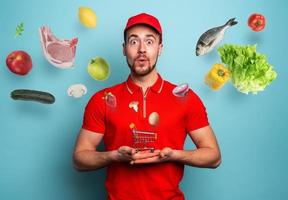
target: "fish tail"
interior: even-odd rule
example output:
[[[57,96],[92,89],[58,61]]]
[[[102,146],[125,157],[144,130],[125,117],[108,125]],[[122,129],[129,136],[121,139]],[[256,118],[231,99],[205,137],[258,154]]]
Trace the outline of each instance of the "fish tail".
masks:
[[[225,25],[226,26],[232,26],[237,24],[238,22],[234,20],[237,18],[231,18],[233,19],[229,19]]]

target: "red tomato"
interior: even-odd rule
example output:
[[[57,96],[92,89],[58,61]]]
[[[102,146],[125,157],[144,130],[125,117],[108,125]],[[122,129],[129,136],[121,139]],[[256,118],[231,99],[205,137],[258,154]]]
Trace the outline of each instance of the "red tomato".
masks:
[[[248,25],[253,31],[257,32],[261,31],[265,28],[266,22],[265,17],[263,15],[256,13],[255,13],[251,15],[248,20]]]
[[[24,51],[18,50],[19,51],[14,51],[9,54],[6,59],[6,62],[7,66],[11,72],[12,72],[19,75],[25,75],[31,70],[32,66],[32,60],[29,54]]]

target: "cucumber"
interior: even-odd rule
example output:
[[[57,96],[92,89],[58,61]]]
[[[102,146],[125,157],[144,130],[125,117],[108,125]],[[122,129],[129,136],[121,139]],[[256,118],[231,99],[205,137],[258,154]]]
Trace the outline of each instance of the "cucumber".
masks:
[[[33,101],[46,104],[53,104],[55,101],[55,97],[51,94],[46,92],[34,90],[22,89],[18,89],[11,92],[11,98],[15,100]]]

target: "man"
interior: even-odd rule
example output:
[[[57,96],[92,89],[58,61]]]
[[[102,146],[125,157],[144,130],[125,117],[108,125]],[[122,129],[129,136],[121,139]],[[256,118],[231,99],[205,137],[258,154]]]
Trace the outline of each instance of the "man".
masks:
[[[159,21],[153,16],[143,13],[129,18],[124,31],[124,37],[123,52],[131,72],[127,81],[95,93],[86,106],[82,128],[77,139],[74,155],[74,162],[75,168],[81,171],[94,170],[107,166],[107,178],[105,184],[109,200],[184,200],[184,195],[178,187],[183,175],[184,165],[209,168],[216,168],[221,162],[220,151],[213,131],[208,122],[206,111],[199,97],[190,89],[180,95],[174,92],[176,86],[162,79],[156,70],[156,64],[162,50],[162,31]],[[187,133],[196,145],[196,150],[183,150],[185,140]],[[103,138],[106,151],[100,153],[97,148]]]

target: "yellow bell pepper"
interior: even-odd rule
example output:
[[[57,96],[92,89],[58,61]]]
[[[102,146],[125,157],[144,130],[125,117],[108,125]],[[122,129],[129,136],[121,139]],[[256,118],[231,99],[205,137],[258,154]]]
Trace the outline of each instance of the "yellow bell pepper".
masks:
[[[220,64],[215,64],[206,75],[204,80],[205,82],[210,88],[214,90],[218,90],[229,80],[230,74],[227,68]]]

